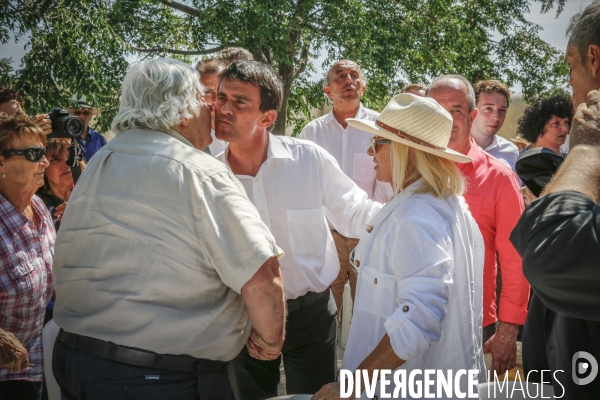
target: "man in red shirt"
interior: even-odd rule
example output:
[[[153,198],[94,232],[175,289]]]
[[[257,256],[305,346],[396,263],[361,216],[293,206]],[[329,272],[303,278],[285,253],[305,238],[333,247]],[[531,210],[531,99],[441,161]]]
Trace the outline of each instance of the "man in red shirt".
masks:
[[[483,308],[483,331],[484,353],[491,352],[493,359],[491,368],[499,374],[516,367],[516,339],[519,328],[526,320],[530,287],[522,272],[522,260],[509,240],[510,234],[522,214],[524,206],[516,177],[510,168],[482,150],[470,136],[470,128],[477,113],[474,91],[471,85],[463,76],[447,75],[435,79],[428,88],[427,96],[433,98],[453,116],[452,134],[448,147],[473,159],[472,163],[458,165],[466,179],[467,187],[464,196],[484,238],[485,250]],[[498,302],[496,298],[496,279],[498,263],[502,269],[502,291]],[[499,314],[497,318],[497,303],[499,307]]]

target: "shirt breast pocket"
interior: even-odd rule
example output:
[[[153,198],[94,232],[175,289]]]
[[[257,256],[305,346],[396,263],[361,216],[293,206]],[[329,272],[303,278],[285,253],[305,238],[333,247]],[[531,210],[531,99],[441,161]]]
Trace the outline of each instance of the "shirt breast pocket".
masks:
[[[326,226],[323,208],[316,208],[314,209],[292,210],[287,210],[286,214],[288,225],[288,232],[292,254],[296,257],[301,264],[308,265],[316,265],[320,266],[323,263],[327,241]]]
[[[466,194],[463,195],[471,213],[471,214],[476,221],[478,217],[480,212],[483,200],[482,198],[477,196]]]
[[[366,294],[355,306],[361,311],[374,315],[380,318],[385,319],[394,312],[397,306],[396,301],[396,281],[394,275],[390,274],[385,274],[367,266],[361,266],[359,270],[360,274],[358,284],[361,292]]]
[[[375,166],[373,159],[373,157],[368,155],[365,149],[365,153],[357,153],[353,154],[353,180],[362,182],[367,183],[374,181],[376,175]]]
[[[40,295],[41,290],[37,290],[42,286],[37,281],[40,275],[37,271],[40,269],[39,265],[40,259],[37,258],[33,259],[27,258],[16,265],[12,266],[7,269],[8,275],[13,283],[13,287],[20,301],[30,302],[34,295]]]

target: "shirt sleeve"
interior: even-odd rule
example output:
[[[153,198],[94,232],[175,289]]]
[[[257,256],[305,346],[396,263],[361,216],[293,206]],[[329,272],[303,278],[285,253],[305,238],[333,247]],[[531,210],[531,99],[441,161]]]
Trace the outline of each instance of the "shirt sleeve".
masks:
[[[531,203],[519,221],[511,236],[511,241],[523,258],[524,273],[536,293],[546,306],[556,312],[570,317],[588,320],[600,321],[600,298],[598,294],[600,286],[600,270],[597,265],[600,258],[600,206],[583,194],[573,191],[563,191],[549,194]]]
[[[324,193],[323,203],[325,215],[338,232],[347,237],[355,238],[359,238],[362,231],[375,214],[384,206],[369,199],[367,193],[356,185],[340,168],[336,160],[323,150],[319,152],[323,166],[322,193]]]
[[[403,220],[389,239],[389,250],[387,256],[387,261],[394,274],[398,288],[397,309],[386,319],[384,326],[396,355],[404,360],[410,360],[424,351],[440,339],[442,332],[442,322],[446,316],[446,304],[448,303],[453,281],[451,273],[454,265],[452,243],[447,227],[426,218],[410,217]]]
[[[526,321],[530,287],[523,273],[521,258],[510,241],[510,235],[523,212],[524,205],[515,176],[506,177],[506,182],[496,194],[495,207],[496,234],[495,241],[498,254],[499,267],[501,271],[502,287],[499,302],[499,320],[505,322],[521,325]]]
[[[241,184],[230,172],[220,172],[204,180],[203,193],[206,211],[201,219],[201,239],[206,249],[208,257],[222,280],[226,285],[238,293],[264,263],[273,256],[282,257],[284,252],[276,245],[275,240],[267,227],[260,218],[257,210],[247,197]]]

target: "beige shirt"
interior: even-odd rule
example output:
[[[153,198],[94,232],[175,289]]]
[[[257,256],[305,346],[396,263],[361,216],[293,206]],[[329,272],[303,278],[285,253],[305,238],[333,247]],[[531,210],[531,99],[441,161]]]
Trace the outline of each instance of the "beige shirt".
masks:
[[[242,288],[268,258],[283,255],[270,232],[245,194],[243,187],[224,164],[195,148],[179,134],[133,129],[120,134],[96,154],[88,165],[70,198],[56,245],[53,270],[56,286],[55,322],[66,331],[160,353],[181,354],[216,360],[230,360],[238,354],[248,339],[250,324],[240,292]]]

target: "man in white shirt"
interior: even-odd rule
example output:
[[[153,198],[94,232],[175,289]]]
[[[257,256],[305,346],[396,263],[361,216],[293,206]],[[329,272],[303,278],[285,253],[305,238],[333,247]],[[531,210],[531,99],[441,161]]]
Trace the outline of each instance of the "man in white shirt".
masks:
[[[341,171],[335,159],[320,147],[310,142],[288,137],[270,135],[269,130],[275,121],[282,102],[282,83],[269,65],[254,61],[237,61],[226,68],[221,74],[215,112],[216,137],[229,143],[225,151],[218,158],[230,167],[245,188],[249,198],[259,211],[261,218],[269,228],[286,255],[281,263],[288,309],[286,338],[282,352],[286,376],[287,393],[313,393],[336,376],[336,312],[329,286],[338,274],[339,265],[334,243],[326,222],[326,217],[336,230],[347,236],[358,237],[359,233],[382,206],[368,199],[367,194]],[[236,400],[263,399],[277,396],[280,360],[260,361],[250,357],[244,348],[228,367]]]
[[[388,203],[391,193],[391,186],[387,195],[385,184],[375,180],[375,164],[372,157],[365,153],[370,145],[372,134],[352,127],[346,122],[346,118],[357,118],[375,120],[380,114],[361,105],[361,98],[366,89],[366,78],[360,67],[352,60],[339,60],[332,65],[325,75],[325,82],[323,88],[325,95],[333,101],[333,108],[331,112],[310,122],[301,132],[299,137],[314,142],[329,152],[337,161],[342,171],[362,189],[366,192],[369,198],[382,203]],[[342,298],[345,284],[350,280],[351,296],[354,301],[357,278],[349,263],[349,253],[358,245],[358,238],[346,237],[329,225],[335,242],[339,260],[340,268],[339,274],[331,286],[339,316],[341,314]]]
[[[206,89],[205,91],[204,100],[213,106],[216,99],[219,81],[218,76],[219,72],[223,69],[223,65],[219,60],[211,59],[199,62],[196,68],[197,71],[200,75],[200,81]],[[212,142],[203,150],[215,157],[225,149],[226,143],[216,138],[214,130],[214,109],[211,114],[211,132]]]
[[[478,111],[471,128],[470,133],[477,145],[489,154],[508,165],[514,172],[516,161],[519,155],[519,151],[516,145],[496,134],[501,128],[504,122],[509,104],[510,93],[506,85],[497,80],[491,79],[478,82],[473,86],[476,98],[476,107]]]

